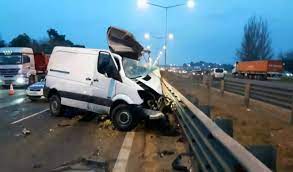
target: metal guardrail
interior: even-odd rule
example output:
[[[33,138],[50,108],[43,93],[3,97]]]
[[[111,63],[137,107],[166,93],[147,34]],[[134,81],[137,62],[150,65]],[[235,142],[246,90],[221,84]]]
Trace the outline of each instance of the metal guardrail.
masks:
[[[178,120],[184,132],[190,146],[192,152],[198,164],[201,171],[205,171],[209,172],[211,171],[220,172],[224,171],[227,172],[242,171],[261,172],[272,171],[260,161],[251,153],[226,133],[214,122],[205,114],[195,106],[165,80],[163,78],[164,91],[165,95],[172,99],[176,104]]]
[[[293,88],[283,86],[283,87],[279,86],[275,84],[261,83],[256,83],[248,81],[244,81],[233,79],[225,79],[224,82],[224,90],[230,92],[245,96],[246,95],[253,99],[258,100],[275,105],[289,109],[293,108],[292,107],[293,101]]]

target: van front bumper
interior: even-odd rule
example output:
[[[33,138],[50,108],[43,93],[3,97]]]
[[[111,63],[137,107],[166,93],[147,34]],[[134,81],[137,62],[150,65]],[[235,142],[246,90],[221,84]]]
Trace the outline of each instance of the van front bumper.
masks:
[[[153,110],[149,109],[147,109],[139,105],[130,105],[130,109],[132,110],[132,113],[136,114],[141,118],[143,119],[154,120],[165,118],[165,115],[160,111]]]

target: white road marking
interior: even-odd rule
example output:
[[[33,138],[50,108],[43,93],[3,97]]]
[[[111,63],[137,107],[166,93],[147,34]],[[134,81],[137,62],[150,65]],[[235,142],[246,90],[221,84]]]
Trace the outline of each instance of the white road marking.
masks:
[[[128,132],[125,137],[122,145],[117,159],[112,172],[126,172],[126,169],[130,153],[132,147],[133,139],[134,141],[135,132]]]
[[[30,115],[26,117],[13,122],[10,124],[15,124],[30,118],[36,116],[45,112],[49,110],[50,109],[45,109],[45,110],[38,112],[34,114]]]

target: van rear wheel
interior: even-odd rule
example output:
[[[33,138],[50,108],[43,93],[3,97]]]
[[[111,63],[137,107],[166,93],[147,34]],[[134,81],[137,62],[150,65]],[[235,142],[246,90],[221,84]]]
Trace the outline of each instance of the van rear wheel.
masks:
[[[112,111],[111,115],[112,119],[112,122],[114,126],[114,127],[121,131],[129,131],[133,129],[137,126],[138,122],[138,120],[133,114],[130,110],[129,106],[125,104],[123,104],[116,106]]]
[[[50,111],[52,116],[58,116],[62,115],[63,111],[63,106],[61,104],[61,100],[59,96],[57,95],[52,95],[49,100]]]

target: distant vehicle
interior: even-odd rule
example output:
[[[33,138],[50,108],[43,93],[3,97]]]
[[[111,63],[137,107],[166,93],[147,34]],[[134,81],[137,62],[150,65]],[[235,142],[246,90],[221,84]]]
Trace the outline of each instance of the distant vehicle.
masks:
[[[293,73],[286,71],[284,71],[282,75],[284,76],[282,77],[293,77]]]
[[[109,114],[114,126],[121,131],[127,131],[132,129],[138,124],[139,120],[146,119],[157,119],[166,117],[163,113],[169,105],[169,100],[163,96],[161,84],[159,68],[150,69],[144,66],[139,63],[140,52],[144,49],[138,42],[136,42],[129,32],[111,27],[108,31],[109,46],[111,50],[61,47],[55,47],[49,61],[48,70],[44,92],[45,96],[49,99],[49,103],[51,114],[55,116],[61,115],[65,106],[82,109],[101,114]],[[126,39],[127,43],[122,42]],[[122,58],[123,55],[127,56]]]
[[[41,99],[44,95],[43,96],[43,91],[45,84],[45,80],[40,80],[42,81],[33,84],[29,86],[26,90],[26,94],[29,99],[33,101],[35,101]]]
[[[258,61],[250,61],[240,62],[236,62],[235,67],[233,71],[233,75],[234,77],[251,79],[264,80],[269,79],[280,78],[282,75],[283,69],[283,65],[282,61],[276,60],[260,60]]]
[[[220,68],[213,68],[210,70],[210,74],[213,78],[214,79],[224,79],[225,75],[224,73],[224,69]]]
[[[37,80],[37,74],[40,73],[45,73],[46,71],[46,66],[48,61],[44,55],[40,54],[38,54],[34,55],[33,50],[30,48],[18,47],[8,47],[4,48],[0,48],[0,80],[2,81],[2,85],[4,86],[8,86],[11,84],[18,86],[22,86],[29,85],[33,83]]]

